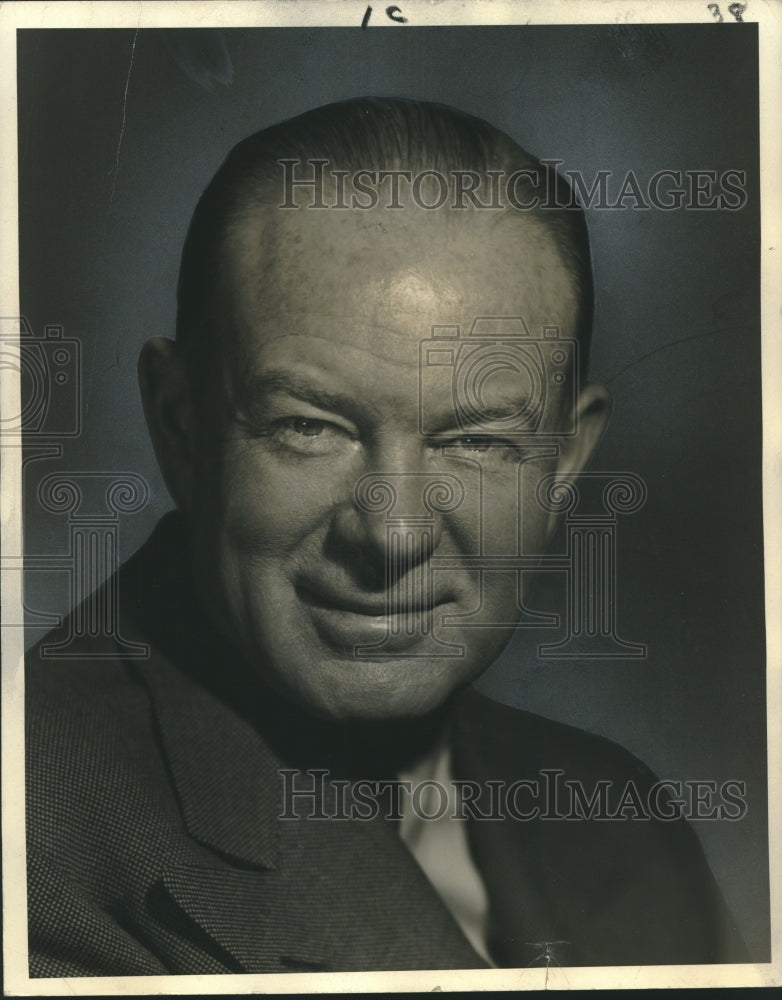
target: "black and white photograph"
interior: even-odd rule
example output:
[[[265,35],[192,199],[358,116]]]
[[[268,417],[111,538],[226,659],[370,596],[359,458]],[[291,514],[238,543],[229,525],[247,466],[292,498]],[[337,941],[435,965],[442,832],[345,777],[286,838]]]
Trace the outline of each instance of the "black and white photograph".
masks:
[[[22,3],[0,9],[2,59],[2,523],[4,992],[8,995],[112,995],[780,985],[780,645],[782,212],[778,190],[781,8],[772,4],[464,3]]]

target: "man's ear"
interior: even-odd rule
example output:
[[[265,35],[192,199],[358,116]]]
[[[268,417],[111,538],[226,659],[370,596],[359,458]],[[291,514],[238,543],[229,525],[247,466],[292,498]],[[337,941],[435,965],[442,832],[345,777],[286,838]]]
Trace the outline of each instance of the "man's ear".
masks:
[[[158,463],[166,485],[177,507],[187,510],[190,504],[195,462],[196,416],[191,383],[186,365],[174,342],[164,338],[153,338],[144,344],[138,360],[138,376],[145,417]]]
[[[610,417],[612,406],[612,400],[609,392],[603,385],[588,383],[583,387],[575,405],[574,416],[575,435],[570,438],[563,438],[556,470],[557,479],[570,483],[575,481],[590,459],[600,440]],[[551,513],[548,534],[552,534],[556,525],[557,515]]]

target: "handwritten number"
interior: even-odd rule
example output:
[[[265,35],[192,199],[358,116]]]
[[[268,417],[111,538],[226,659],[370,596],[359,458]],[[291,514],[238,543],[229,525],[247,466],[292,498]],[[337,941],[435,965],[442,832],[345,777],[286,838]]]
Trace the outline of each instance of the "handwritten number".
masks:
[[[736,22],[743,23],[743,14],[747,8],[747,3],[733,2],[728,5],[728,11],[734,18]],[[403,24],[408,23],[408,19],[404,17],[400,8],[395,5],[388,6],[385,12],[388,18],[394,22]],[[724,19],[719,7],[718,3],[708,3],[707,8],[711,13],[714,20],[718,23],[723,23]],[[367,6],[361,25],[362,30],[367,28],[373,9],[371,6]]]
[[[746,3],[735,2],[730,4],[727,9],[737,22],[743,23],[742,15],[746,11],[747,7]],[[717,3],[709,3],[706,8],[712,13],[713,19],[719,23],[723,23],[723,17]]]
[[[386,8],[386,14],[388,18],[398,23],[407,23],[407,19],[402,14],[401,9],[397,6],[393,5]]]

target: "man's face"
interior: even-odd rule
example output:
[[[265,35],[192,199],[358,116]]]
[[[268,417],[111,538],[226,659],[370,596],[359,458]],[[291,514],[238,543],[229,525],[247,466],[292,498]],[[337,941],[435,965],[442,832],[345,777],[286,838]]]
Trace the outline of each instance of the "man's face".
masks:
[[[506,364],[482,366],[478,413],[466,427],[454,394],[454,364],[422,369],[422,342],[430,340],[433,326],[458,324],[465,339],[476,316],[523,317],[533,338],[555,323],[572,338],[576,305],[572,284],[545,234],[523,222],[475,212],[452,218],[420,210],[352,212],[301,210],[249,213],[228,249],[230,283],[224,367],[213,379],[219,405],[199,429],[199,460],[190,506],[198,544],[196,575],[202,598],[218,625],[275,688],[311,712],[333,718],[398,718],[425,714],[488,667],[511,636],[527,575],[510,568],[479,569],[474,557],[541,553],[553,523],[534,497],[538,481],[563,461],[553,447],[509,433],[508,413],[523,412],[531,382]],[[549,384],[538,429],[553,432],[566,421],[566,391]]]

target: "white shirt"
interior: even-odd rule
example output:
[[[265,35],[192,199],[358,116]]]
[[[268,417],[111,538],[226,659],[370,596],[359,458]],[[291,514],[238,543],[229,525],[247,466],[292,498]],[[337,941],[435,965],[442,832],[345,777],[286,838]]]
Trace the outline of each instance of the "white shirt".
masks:
[[[487,891],[470,853],[465,820],[454,817],[456,806],[456,796],[452,778],[450,745],[444,741],[430,756],[418,762],[410,769],[399,774],[400,780],[412,782],[413,795],[405,794],[400,797],[404,810],[399,830],[400,836],[475,950],[494,968],[487,946],[489,903]],[[431,785],[420,787],[426,781],[436,781],[443,791]],[[441,809],[447,793],[447,809]],[[440,814],[438,818],[423,818]]]

